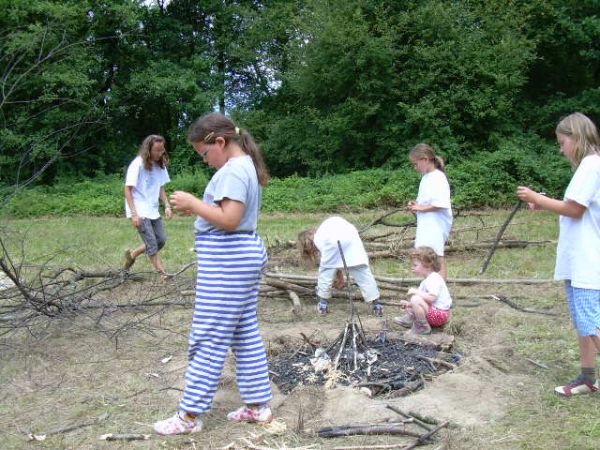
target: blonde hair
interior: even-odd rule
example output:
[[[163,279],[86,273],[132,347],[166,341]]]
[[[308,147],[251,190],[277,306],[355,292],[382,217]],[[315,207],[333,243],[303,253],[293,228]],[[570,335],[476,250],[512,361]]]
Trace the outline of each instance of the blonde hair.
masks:
[[[409,159],[426,159],[432,161],[434,164],[435,168],[445,173],[445,168],[443,159],[441,157],[437,156],[435,150],[429,145],[424,143],[420,143],[413,147],[409,154]]]
[[[429,268],[438,273],[441,268],[440,260],[438,256],[432,248],[423,246],[422,247],[418,247],[411,250],[410,253],[411,260],[418,260],[424,267]]]
[[[151,171],[153,166],[153,161],[151,157],[151,152],[152,148],[155,143],[161,143],[164,145],[166,141],[164,137],[160,135],[155,135],[153,134],[146,137],[142,142],[139,148],[138,155],[142,158],[144,167],[146,170]],[[165,147],[165,151],[162,156],[160,160],[156,161],[156,162],[161,168],[165,168],[169,162],[169,158]]]
[[[237,142],[245,153],[252,157],[259,183],[263,186],[267,185],[270,177],[261,152],[250,133],[236,126],[232,119],[219,113],[209,113],[196,120],[191,126],[188,132],[188,141],[195,143],[203,142],[209,144],[214,143],[217,138],[221,137],[225,140],[226,144],[232,141]]]
[[[575,143],[575,150],[572,159],[572,164],[574,168],[578,167],[584,157],[593,154],[600,154],[600,138],[595,124],[586,116],[579,112],[575,112],[561,119],[556,128],[556,133],[567,136],[573,139]]]
[[[318,249],[314,243],[314,236],[317,228],[310,228],[300,232],[297,237],[296,246],[300,253],[301,257],[303,261],[308,262],[316,263],[318,259],[320,253]]]

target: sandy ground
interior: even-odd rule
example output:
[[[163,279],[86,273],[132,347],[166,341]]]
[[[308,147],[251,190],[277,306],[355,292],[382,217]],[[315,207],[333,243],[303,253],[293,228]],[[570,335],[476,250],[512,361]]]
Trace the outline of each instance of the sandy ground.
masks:
[[[36,334],[23,333],[2,338],[0,404],[0,438],[5,439],[2,448],[63,448],[84,449],[111,448],[241,448],[331,448],[335,446],[406,445],[412,438],[393,436],[366,436],[328,440],[316,437],[315,431],[324,426],[394,422],[402,419],[385,405],[451,422],[453,428],[439,433],[438,441],[425,448],[485,448],[477,444],[462,442],[458,437],[501,418],[523,382],[523,361],[515,358],[503,332],[488,325],[500,308],[496,305],[483,305],[477,313],[457,311],[446,331],[455,337],[453,350],[465,354],[459,367],[428,382],[423,390],[403,398],[369,397],[356,389],[338,386],[334,388],[299,386],[287,395],[281,394],[275,385],[272,406],[277,419],[275,431],[249,424],[232,424],[223,419],[227,412],[239,407],[240,401],[235,382],[233,360],[229,358],[212,411],[204,417],[205,432],[189,437],[151,437],[148,441],[106,443],[97,439],[105,433],[132,433],[151,434],[151,423],[174,413],[180,397],[186,363],[186,347],[191,307],[164,308],[153,312],[144,309],[126,314],[114,311],[99,322],[97,315],[76,318],[42,326]],[[263,336],[269,352],[273,354],[302,344],[301,333],[326,341],[337,336],[348,318],[345,304],[333,304],[332,313],[325,317],[317,316],[312,305],[307,305],[299,312],[281,300],[261,300],[259,312]],[[358,306],[367,334],[376,334],[381,328],[381,319],[369,316],[365,305]],[[27,435],[46,436],[44,441],[27,443]],[[397,311],[389,307],[384,314],[390,323]],[[55,431],[70,425],[86,424],[71,431]]]

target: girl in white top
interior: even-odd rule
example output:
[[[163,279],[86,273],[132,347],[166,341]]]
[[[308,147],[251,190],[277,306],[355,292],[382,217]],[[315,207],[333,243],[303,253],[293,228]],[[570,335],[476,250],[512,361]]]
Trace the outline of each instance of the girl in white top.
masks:
[[[435,150],[427,144],[419,144],[410,151],[409,159],[417,171],[423,175],[419,187],[417,199],[408,202],[408,207],[417,217],[417,227],[415,241],[415,247],[427,246],[433,248],[439,258],[441,267],[440,272],[443,278],[447,280],[447,266],[444,256],[444,247],[450,233],[453,219],[450,198],[450,187],[444,171],[444,164],[442,159],[435,154]]]
[[[145,138],[140,146],[137,157],[128,165],[124,191],[126,216],[131,219],[132,224],[137,230],[143,240],[143,244],[133,249],[126,249],[124,269],[127,270],[132,266],[139,255],[145,252],[156,270],[165,276],[165,269],[158,253],[164,247],[167,238],[159,211],[159,197],[162,201],[167,219],[173,215],[164,186],[170,181],[167,166],[169,160],[165,147],[165,138],[159,135],[150,135]]]
[[[560,229],[554,278],[565,281],[566,293],[572,321],[578,332],[581,367],[581,374],[570,383],[555,388],[556,393],[566,396],[596,392],[599,386],[596,377],[596,357],[600,344],[600,140],[596,126],[590,119],[581,113],[573,113],[560,121],[556,129],[556,134],[561,153],[571,162],[575,172],[567,188],[563,200],[553,199],[522,186],[517,188],[517,196],[523,201],[528,202],[530,209],[551,211],[560,215]]]
[[[429,334],[432,327],[441,327],[447,323],[451,315],[452,299],[445,281],[439,273],[440,266],[439,257],[431,247],[419,247],[412,250],[410,254],[412,265],[412,271],[418,276],[424,278],[418,288],[411,288],[406,292],[410,297],[410,301],[401,300],[400,305],[406,312],[404,316],[394,318],[395,323],[407,328],[411,328],[410,333],[417,335]]]
[[[328,302],[332,295],[331,288],[341,289],[344,285],[343,271],[344,266],[338,245],[340,243],[348,271],[359,287],[364,300],[372,305],[374,315],[381,316],[383,312],[383,306],[379,300],[380,296],[376,281],[370,269],[368,256],[356,227],[342,217],[334,216],[323,221],[317,229],[312,228],[299,233],[297,242],[299,250],[303,259],[319,264],[319,271],[317,287],[318,307],[318,312],[323,315],[329,312]]]

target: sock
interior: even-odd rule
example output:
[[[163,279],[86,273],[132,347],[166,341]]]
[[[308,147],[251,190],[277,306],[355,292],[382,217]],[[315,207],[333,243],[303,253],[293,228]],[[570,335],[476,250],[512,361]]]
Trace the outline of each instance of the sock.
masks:
[[[194,422],[197,417],[197,415],[192,414],[182,411],[180,411],[179,416],[182,420],[189,422]]]
[[[582,375],[587,379],[593,383],[595,383],[596,379],[596,368],[594,367],[589,368],[583,367],[582,367],[581,372],[582,370]]]

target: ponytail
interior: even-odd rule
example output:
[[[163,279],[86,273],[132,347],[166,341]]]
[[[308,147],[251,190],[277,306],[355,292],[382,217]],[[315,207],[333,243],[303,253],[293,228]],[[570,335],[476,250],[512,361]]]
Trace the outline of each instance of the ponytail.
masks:
[[[444,161],[441,157],[436,155],[433,159],[434,165],[436,168],[437,169],[445,173],[445,168]]]
[[[414,159],[427,159],[433,162],[435,168],[445,173],[445,168],[444,161],[441,157],[437,155],[434,149],[429,145],[424,143],[420,143],[415,146],[409,153],[409,158]]]
[[[270,178],[266,164],[264,161],[261,151],[251,135],[245,129],[240,129],[236,128],[239,137],[238,141],[244,152],[252,158],[260,185],[264,187],[268,184]]]
[[[262,187],[268,184],[270,177],[261,152],[250,133],[236,126],[233,120],[219,113],[208,113],[195,121],[191,126],[188,132],[188,141],[192,143],[203,142],[210,144],[214,142],[218,137],[222,137],[228,143],[233,140],[239,144],[243,151],[251,157],[254,165],[259,183]]]

